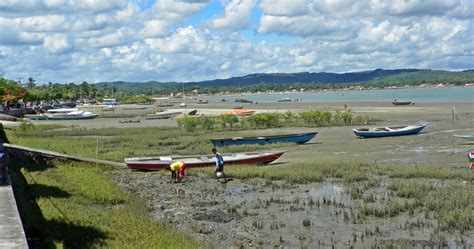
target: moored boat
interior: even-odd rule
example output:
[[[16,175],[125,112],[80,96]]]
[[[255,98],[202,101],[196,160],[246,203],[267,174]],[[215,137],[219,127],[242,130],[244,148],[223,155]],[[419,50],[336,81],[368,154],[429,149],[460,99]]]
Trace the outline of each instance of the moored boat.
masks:
[[[256,144],[279,143],[296,143],[300,144],[305,143],[312,139],[316,136],[317,132],[313,132],[309,133],[292,134],[282,135],[267,136],[253,137],[239,137],[219,139],[210,139],[214,146],[226,146],[235,145],[252,144]]]
[[[460,138],[472,141],[474,141],[474,134],[460,135],[455,134],[454,136]]]
[[[422,125],[397,126],[386,127],[374,128],[367,128],[353,129],[353,133],[354,132],[356,136],[363,138],[384,137],[391,136],[410,135],[419,133],[419,132],[427,126],[427,123]]]
[[[187,168],[215,166],[215,155],[205,155],[203,156],[170,156],[152,157],[130,158],[125,158],[124,160],[128,167],[132,169],[144,169],[148,170],[163,169],[168,169],[170,164],[177,161],[181,161],[185,163]],[[226,166],[228,165],[251,164],[268,164],[278,159],[285,151],[277,151],[275,152],[262,152],[246,153],[224,154],[222,155]]]

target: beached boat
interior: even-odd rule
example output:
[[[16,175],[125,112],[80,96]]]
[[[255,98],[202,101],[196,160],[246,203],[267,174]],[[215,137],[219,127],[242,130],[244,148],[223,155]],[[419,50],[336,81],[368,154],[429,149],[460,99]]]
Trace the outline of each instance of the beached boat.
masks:
[[[246,109],[238,109],[234,110],[228,111],[222,113],[222,115],[229,115],[244,116],[248,116],[253,114],[257,111]]]
[[[188,111],[188,115],[192,116],[196,115],[198,110],[196,109],[193,110],[189,112]]]
[[[204,100],[200,99],[201,100],[198,100],[197,104],[208,104],[209,101],[208,100]]]
[[[396,100],[391,103],[394,105],[409,105],[413,104],[414,106],[414,102],[408,101],[396,101]]]
[[[472,141],[474,141],[474,134],[460,135],[456,135],[456,134],[453,136],[460,138]]]
[[[145,169],[149,170],[160,169],[167,169],[172,162],[181,161],[185,163],[187,168],[215,166],[215,155],[205,155],[203,156],[170,156],[152,157],[130,158],[125,158],[124,160],[128,167],[132,169]],[[247,164],[268,164],[278,159],[285,151],[278,151],[276,152],[262,152],[246,153],[224,154],[222,155],[226,166],[230,165]]]
[[[159,112],[152,114],[148,114],[143,117],[147,120],[162,119],[167,119],[172,118],[177,116],[182,113],[180,112]]]
[[[313,132],[309,133],[292,134],[284,135],[267,136],[255,137],[239,137],[219,139],[210,139],[214,146],[224,146],[235,145],[252,144],[256,144],[279,143],[296,143],[300,144],[305,143],[312,139],[316,136],[317,132]]]
[[[356,136],[363,138],[384,137],[391,136],[410,135],[419,133],[419,132],[427,126],[427,124],[422,124],[424,125],[419,125],[399,126],[375,128],[367,128],[353,129],[353,133],[354,132]]]
[[[253,101],[252,100],[244,99],[235,99],[234,103],[235,102],[242,103],[253,103]]]
[[[291,102],[292,100],[290,98],[286,97],[284,98],[280,98],[282,99],[277,100],[277,102]]]
[[[47,120],[74,120],[89,119],[93,119],[97,117],[99,115],[94,113],[86,111],[79,110],[75,108],[61,108],[59,109],[51,109],[49,110],[44,114],[47,118]]]
[[[0,111],[0,114],[2,114],[18,118],[22,118],[24,116],[25,110],[24,108],[19,108],[17,109],[12,109],[4,110]]]

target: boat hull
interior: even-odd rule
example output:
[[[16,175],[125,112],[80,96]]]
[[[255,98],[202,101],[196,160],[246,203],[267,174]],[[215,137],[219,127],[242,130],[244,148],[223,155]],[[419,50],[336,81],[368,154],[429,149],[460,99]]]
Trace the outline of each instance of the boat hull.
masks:
[[[125,159],[125,164],[126,162],[128,168],[135,169],[147,170],[151,170],[168,169],[170,164],[177,161],[183,161],[186,165],[187,168],[191,168],[206,167],[215,166],[215,156],[205,156],[201,157],[169,157],[165,159],[157,158],[129,158]],[[232,158],[232,156],[227,155],[223,155],[226,166],[230,165],[251,164],[267,164],[272,162],[278,159],[285,151],[281,151],[279,152],[270,152],[259,154],[260,153],[245,154],[249,156],[238,158]]]
[[[409,135],[413,135],[418,133],[426,127],[426,125],[423,125],[419,126],[414,126],[414,128],[405,130],[384,131],[362,131],[354,129],[353,130],[356,136],[363,138],[374,138],[381,137],[398,136]]]
[[[407,101],[403,102],[392,102],[393,105],[410,105],[413,103],[410,101]]]
[[[211,139],[212,144],[217,147],[220,146],[243,145],[250,144],[259,144],[261,145],[271,143],[296,143],[300,144],[308,142],[316,136],[317,132],[311,132],[313,133],[294,134],[275,136],[256,137],[240,138],[213,139]]]
[[[453,135],[456,137],[464,139],[471,141],[474,141],[474,134],[470,135]]]
[[[97,117],[99,115],[97,114],[93,114],[89,115],[84,115],[78,116],[72,115],[66,116],[68,115],[53,115],[47,116],[47,119],[50,120],[78,120],[89,119],[93,119]]]

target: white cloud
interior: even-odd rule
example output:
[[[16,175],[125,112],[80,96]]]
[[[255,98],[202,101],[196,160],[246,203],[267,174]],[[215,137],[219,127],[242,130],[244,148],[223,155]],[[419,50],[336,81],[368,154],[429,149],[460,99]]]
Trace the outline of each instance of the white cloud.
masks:
[[[394,3],[381,0],[350,1],[342,0],[301,0],[289,1],[221,0],[225,11],[214,15],[208,0],[189,0],[183,1],[158,0],[151,6],[142,9],[137,0],[106,1],[102,0],[0,0],[0,69],[10,78],[33,76],[40,83],[51,81],[56,82],[115,80],[144,81],[149,80],[172,81],[193,81],[265,72],[327,71],[336,72],[367,70],[378,68],[438,68],[459,70],[474,67],[473,18],[473,0],[457,0],[435,1],[408,0]],[[252,23],[252,14],[261,11],[260,21]]]
[[[223,15],[215,18],[212,22],[212,26],[219,29],[238,30],[248,28],[251,26],[251,19],[252,9],[254,6],[254,0],[233,0],[225,6],[225,11]]]
[[[71,48],[71,46],[67,39],[67,37],[63,35],[51,35],[53,36],[49,36],[45,37],[44,42],[44,48],[48,51],[52,53],[60,53],[65,51]]]

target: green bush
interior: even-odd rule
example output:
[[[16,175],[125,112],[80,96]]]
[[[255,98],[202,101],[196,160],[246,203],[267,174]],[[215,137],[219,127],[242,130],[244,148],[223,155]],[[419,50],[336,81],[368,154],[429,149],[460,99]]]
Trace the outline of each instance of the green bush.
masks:
[[[199,124],[203,129],[207,130],[211,130],[215,127],[216,123],[216,122],[215,118],[212,118],[207,116],[203,116],[198,118]]]
[[[220,115],[219,118],[220,123],[223,128],[224,128],[228,125],[227,124],[232,128],[234,124],[238,123],[239,121],[238,117],[236,115],[230,114],[228,115]]]
[[[248,124],[252,127],[261,128],[266,128],[279,127],[281,126],[280,119],[280,115],[277,113],[259,113],[254,115],[253,115],[246,118],[245,119]]]

